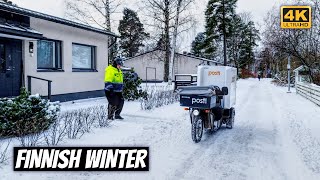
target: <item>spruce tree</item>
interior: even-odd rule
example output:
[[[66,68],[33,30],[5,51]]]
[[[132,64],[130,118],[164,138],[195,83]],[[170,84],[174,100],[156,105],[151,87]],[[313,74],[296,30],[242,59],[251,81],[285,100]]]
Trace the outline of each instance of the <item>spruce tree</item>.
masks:
[[[242,35],[244,38],[241,44],[240,45],[239,68],[244,68],[248,65],[252,64],[254,61],[254,49],[257,45],[257,41],[260,40],[259,33],[259,32],[255,27],[254,22],[250,21],[245,25],[245,27],[243,30]]]
[[[128,57],[132,57],[136,55],[139,51],[140,47],[144,46],[143,42],[149,35],[150,34],[146,33],[142,23],[141,23],[139,18],[136,12],[130,9],[126,8],[125,8],[123,12],[124,15],[122,20],[120,20],[120,23],[118,28],[120,35],[120,47],[119,47],[122,51],[123,56]]]
[[[205,41],[206,37],[204,32],[200,32],[202,33],[198,33],[191,45],[192,46],[191,49],[191,53],[196,56],[199,57],[205,57],[205,51],[204,53],[205,47],[204,49]]]
[[[206,27],[205,25],[206,33],[206,37],[207,37],[205,41],[206,53],[211,55],[214,56],[217,49],[217,44],[219,44],[220,43],[218,42],[223,40],[223,35],[225,34],[226,39],[230,38],[231,34],[231,30],[233,25],[232,23],[232,19],[235,14],[235,12],[236,4],[237,0],[209,0],[205,14],[206,18]]]

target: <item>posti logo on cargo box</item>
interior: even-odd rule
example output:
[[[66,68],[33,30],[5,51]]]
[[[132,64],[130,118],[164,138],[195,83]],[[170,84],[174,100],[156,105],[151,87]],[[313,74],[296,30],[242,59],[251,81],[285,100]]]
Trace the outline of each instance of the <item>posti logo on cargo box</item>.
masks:
[[[219,71],[209,71],[208,74],[208,76],[217,76],[221,75],[221,72]]]

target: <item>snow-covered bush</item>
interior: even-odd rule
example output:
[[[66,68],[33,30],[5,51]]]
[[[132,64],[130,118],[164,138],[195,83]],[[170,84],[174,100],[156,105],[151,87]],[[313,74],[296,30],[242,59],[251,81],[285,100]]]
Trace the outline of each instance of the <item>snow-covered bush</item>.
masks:
[[[60,110],[60,106],[59,102],[50,102],[47,100],[41,98],[39,94],[34,95],[30,95],[23,87],[19,96],[15,98],[4,98],[0,99],[0,136],[24,136],[30,134],[41,132],[47,129],[57,118],[58,114]]]
[[[42,134],[43,136],[43,138],[47,146],[57,145],[66,137],[67,131],[66,133],[67,127],[62,122],[64,114],[60,114],[58,118],[52,123],[48,130],[47,130]]]
[[[64,113],[64,117],[63,122],[64,120],[64,125],[66,128],[66,133],[68,138],[70,139],[74,139],[79,138],[85,133],[84,126],[84,122],[82,121],[81,114],[81,110],[75,110],[73,111],[72,111]]]
[[[7,152],[10,144],[10,139],[9,141],[5,140],[0,140],[0,165],[4,163],[6,163],[7,159],[8,161],[8,156]]]
[[[132,68],[129,72],[125,72],[124,75],[124,85],[123,94],[125,99],[129,101],[133,101],[138,99],[141,98],[146,98],[147,96],[147,92],[143,91],[140,86],[142,82],[141,77],[140,79],[136,73],[135,73],[133,69]]]
[[[276,85],[279,86],[283,86],[283,87],[288,85],[288,80],[287,76],[288,78],[287,74],[279,73],[280,74],[276,74],[271,82]],[[290,81],[291,81],[290,83],[293,88],[295,84],[295,79],[294,75],[292,75]]]
[[[240,77],[238,78],[244,79],[251,78],[255,78],[255,76],[250,70],[246,69],[241,69],[241,71],[238,76]]]
[[[158,88],[154,88],[153,90],[148,90],[148,95],[146,99],[141,98],[140,101],[142,111],[143,110],[149,110],[160,107],[165,105],[172,104],[178,101],[179,101],[179,95],[169,88],[163,88],[163,90],[159,90]]]
[[[98,127],[107,127],[109,124],[108,119],[107,121],[108,111],[108,107],[105,105],[100,105],[102,106],[98,106],[93,109],[94,119],[97,121]]]
[[[43,133],[40,131],[38,132],[36,132],[31,134],[19,136],[17,138],[20,143],[21,146],[24,147],[34,147],[42,144],[42,139],[43,141],[41,134]]]

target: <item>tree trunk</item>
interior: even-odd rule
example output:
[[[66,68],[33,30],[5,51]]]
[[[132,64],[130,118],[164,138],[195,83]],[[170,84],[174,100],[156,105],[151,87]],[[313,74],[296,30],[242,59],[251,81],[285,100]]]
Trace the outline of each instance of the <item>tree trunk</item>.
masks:
[[[179,21],[180,9],[182,1],[183,0],[178,0],[177,8],[176,12],[177,10],[175,21],[173,37],[172,42],[172,49],[170,61],[169,70],[169,84],[171,85],[173,78],[173,73],[174,61],[176,49],[176,40],[178,31]]]
[[[169,70],[170,51],[170,30],[169,32],[170,24],[170,14],[169,10],[170,0],[165,0],[165,30],[164,28],[165,34],[165,51],[164,68],[164,81],[167,82],[168,82]]]
[[[107,31],[111,31],[111,24],[110,20],[111,22],[110,17],[110,4],[109,0],[106,0],[105,5],[105,14],[106,12],[105,19],[106,29]]]
[[[110,15],[110,2],[111,1],[107,0],[105,2],[105,21],[106,31],[107,31],[111,32],[111,28]],[[108,57],[109,55],[108,62],[108,66],[110,63],[111,65],[114,58],[114,50],[115,52],[114,46],[115,44],[109,48],[108,51]],[[112,40],[113,39],[109,36],[108,40],[107,44],[108,42],[108,47],[113,43]]]
[[[227,56],[226,52],[227,54],[226,50],[227,52],[226,41],[226,32],[225,17],[225,0],[223,0],[223,42],[224,58],[224,66],[227,66]]]

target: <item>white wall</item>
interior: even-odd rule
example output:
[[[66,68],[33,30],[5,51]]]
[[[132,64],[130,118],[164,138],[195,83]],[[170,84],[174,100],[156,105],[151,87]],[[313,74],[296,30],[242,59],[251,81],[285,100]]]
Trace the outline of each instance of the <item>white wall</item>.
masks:
[[[62,41],[62,65],[64,72],[37,72],[37,42],[34,40],[34,52],[33,57],[30,56],[29,52],[29,41],[24,41],[24,49],[25,53],[24,62],[25,82],[27,82],[27,75],[29,75],[41,78],[52,80],[52,95],[89,91],[102,90],[104,87],[104,70],[108,63],[108,37],[105,35],[68,26],[35,18],[30,18],[31,28],[32,28],[42,33],[44,37]],[[96,46],[96,67],[99,72],[72,72],[72,43],[78,43]],[[47,83],[32,79],[32,93],[39,93],[42,95],[47,95]]]
[[[160,51],[154,51],[143,55],[132,58],[124,62],[124,66],[132,68],[134,68],[135,71],[141,79],[146,80],[146,67],[149,67],[156,68],[156,80],[163,81],[164,73],[164,54]],[[154,70],[152,69],[148,69],[148,80],[154,80],[155,78]]]
[[[164,55],[164,51],[163,51],[157,50],[159,51],[155,51],[138,56],[132,58],[124,62],[125,67],[133,67],[141,79],[145,80],[146,78],[146,67],[155,67],[157,70],[157,80],[163,81],[164,71],[164,61],[163,63]],[[191,57],[183,55],[177,54],[175,58],[174,67],[174,75],[177,74],[197,74],[197,67],[204,62],[202,61],[204,60],[197,58]],[[152,70],[148,70],[148,80],[154,80],[154,71]],[[211,65],[215,65],[215,63],[210,63]]]

